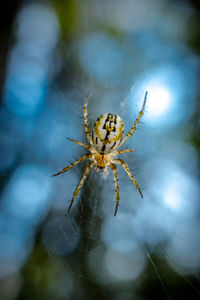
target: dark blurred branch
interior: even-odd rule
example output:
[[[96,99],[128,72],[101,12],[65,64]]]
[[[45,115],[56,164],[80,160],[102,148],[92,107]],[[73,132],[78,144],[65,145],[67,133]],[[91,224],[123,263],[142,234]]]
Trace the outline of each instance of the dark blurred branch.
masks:
[[[13,28],[13,22],[18,11],[20,6],[21,6],[22,0],[15,0],[13,1],[5,1],[0,11],[0,26],[1,30],[0,35],[0,71],[1,69],[0,76],[0,93],[2,94],[2,88],[5,80],[6,71],[7,67],[7,59],[9,51],[9,49],[12,43],[13,38],[12,34]],[[0,94],[0,98],[2,98],[2,95],[1,95]]]

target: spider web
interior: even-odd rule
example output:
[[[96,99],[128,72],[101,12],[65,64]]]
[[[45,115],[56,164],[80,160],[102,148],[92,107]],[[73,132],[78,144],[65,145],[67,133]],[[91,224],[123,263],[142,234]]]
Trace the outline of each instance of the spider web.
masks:
[[[170,40],[171,30],[167,31],[167,37],[159,39],[161,33],[152,28],[154,35],[149,34],[149,25],[153,23],[152,12],[165,24],[174,24],[178,10],[169,5],[170,15],[164,15],[159,5],[153,1],[148,2],[154,8],[131,1],[115,1],[115,5],[110,1],[91,1],[59,1],[58,12],[63,31],[63,36],[51,60],[52,68],[49,73],[52,80],[44,110],[35,101],[46,89],[47,70],[43,73],[44,65],[37,71],[38,62],[45,62],[44,56],[50,57],[49,46],[55,47],[59,32],[56,20],[57,16],[52,9],[49,16],[48,7],[32,6],[22,16],[26,21],[17,35],[18,44],[14,47],[17,52],[11,54],[13,73],[9,71],[12,80],[18,78],[17,68],[21,75],[8,92],[8,107],[16,116],[12,117],[8,111],[1,111],[3,128],[2,146],[6,145],[2,162],[8,163],[7,168],[12,167],[14,174],[6,187],[2,201],[3,212],[0,219],[4,226],[1,234],[2,246],[1,258],[8,257],[5,266],[9,272],[13,273],[12,263],[18,272],[25,259],[31,254],[24,269],[24,290],[29,291],[19,298],[56,299],[95,299],[99,298],[128,299],[168,299],[199,298],[200,242],[199,229],[199,187],[197,154],[190,141],[192,133],[188,121],[193,114],[194,102],[182,102],[186,99],[195,98],[195,61],[191,49],[182,53],[180,48],[175,48],[173,36],[171,43],[165,44],[163,40]],[[73,162],[84,153],[84,149],[64,141],[67,136],[84,142],[84,121],[82,115],[83,98],[92,88],[92,96],[89,102],[89,119],[91,127],[99,115],[108,112],[119,114],[127,131],[131,128],[141,107],[145,91],[149,91],[145,114],[134,135],[125,148],[136,148],[137,152],[121,155],[130,168],[144,194],[143,200],[125,173],[118,165],[120,201],[117,217],[113,217],[116,205],[113,175],[110,170],[105,176],[102,172],[91,171],[68,215],[67,211],[74,191],[85,169],[87,162],[83,162],[62,176],[50,179],[50,174]],[[41,35],[39,40],[35,29],[28,40],[30,28],[35,28],[35,19],[40,14]],[[27,91],[22,99],[19,92],[21,79],[25,84]],[[36,56],[23,60],[27,49],[32,49]],[[24,120],[26,108],[30,113],[32,108],[37,115]],[[43,37],[47,29],[50,39],[45,50]],[[156,126],[150,123],[152,115],[156,118],[160,116]],[[44,212],[52,199],[48,217]],[[34,85],[35,80],[39,82],[39,89],[37,94]],[[31,81],[26,79],[26,63]],[[182,15],[178,17],[180,27],[184,19]],[[34,234],[39,227],[39,232],[34,243]],[[22,281],[19,272],[14,280]],[[178,127],[184,121],[187,129]],[[28,164],[17,169],[16,164]],[[68,20],[76,22],[76,26],[69,24]],[[33,101],[29,108],[27,98]],[[10,148],[15,148],[15,154],[10,152]],[[50,35],[54,27],[54,38]],[[161,57],[156,57],[157,53],[163,53]],[[20,39],[24,39],[24,49]],[[12,244],[16,254],[12,254]],[[20,102],[14,107],[15,100]],[[22,248],[23,255],[18,257]],[[9,176],[6,169],[6,181]],[[51,64],[47,58],[46,65]],[[133,73],[137,79],[134,83]],[[31,11],[35,12],[30,19]],[[170,68],[172,61],[176,63]],[[22,116],[18,116],[21,108]],[[155,42],[157,36],[159,43]],[[182,93],[183,97],[177,97]]]
[[[116,286],[125,282],[134,281],[134,288],[130,290],[134,293],[139,293],[143,281],[144,285],[147,278],[154,283],[156,292],[163,298],[171,299],[169,287],[173,286],[165,271],[166,267],[171,274],[176,273],[166,263],[171,260],[166,253],[166,247],[169,236],[163,221],[170,212],[165,209],[161,224],[156,224],[151,214],[147,214],[148,222],[144,219],[145,227],[141,224],[144,217],[140,214],[140,210],[149,210],[148,206],[153,202],[152,209],[158,209],[157,215],[164,212],[159,211],[159,204],[150,195],[147,186],[143,187],[140,183],[144,183],[145,176],[140,176],[149,169],[147,155],[145,150],[141,150],[141,154],[136,154],[134,160],[131,154],[123,154],[123,158],[127,163],[135,177],[144,191],[144,199],[140,198],[139,194],[123,170],[118,166],[120,201],[118,213],[114,218],[115,200],[115,193],[113,175],[110,169],[106,175],[102,171],[97,172],[93,169],[89,174],[69,214],[66,213],[71,200],[70,194],[76,187],[88,162],[82,163],[57,179],[61,188],[62,202],[61,209],[53,212],[43,231],[42,240],[52,262],[59,255],[61,265],[58,266],[58,272],[62,267],[67,271],[71,281],[77,281],[81,284],[100,285],[107,289],[110,284]],[[191,289],[194,297],[200,296],[198,288],[198,278],[191,280],[187,276],[187,270],[181,269],[175,262],[174,266],[180,277]],[[140,143],[147,131],[141,128],[136,134],[136,143]],[[157,241],[152,242],[153,235],[159,231]],[[64,197],[67,186],[72,186],[69,193]],[[153,150],[149,147],[150,154],[159,148],[154,146]],[[131,141],[126,148],[133,148]],[[78,149],[78,145],[72,145],[73,149]],[[83,152],[77,153],[77,157],[81,156]],[[132,229],[128,234],[128,228]],[[148,294],[151,289],[147,288]],[[139,125],[140,128],[145,126]]]
[[[136,152],[121,156],[127,163],[143,191],[144,199],[142,199],[123,170],[118,167],[120,202],[117,216],[113,217],[115,206],[115,193],[113,176],[111,169],[105,176],[100,170],[97,174],[93,169],[86,180],[69,214],[67,212],[73,193],[83,173],[87,163],[82,163],[63,176],[56,178],[57,192],[53,200],[57,202],[53,208],[41,233],[41,240],[48,252],[49,264],[57,265],[58,273],[63,269],[64,282],[68,282],[68,290],[65,294],[72,295],[76,298],[83,298],[82,293],[87,296],[87,290],[92,290],[96,287],[111,292],[115,298],[131,298],[130,296],[140,297],[140,293],[148,297],[152,294],[152,298],[170,299],[174,286],[170,276],[180,285],[186,282],[190,287],[189,292],[190,296],[199,297],[198,283],[199,281],[195,267],[186,266],[173,255],[173,235],[178,223],[184,223],[188,216],[181,215],[176,218],[169,207],[175,205],[173,191],[173,186],[168,198],[166,207],[160,202],[165,197],[161,194],[162,188],[157,188],[157,182],[164,185],[161,178],[168,178],[167,169],[169,173],[175,168],[170,157],[166,153],[162,143],[163,135],[147,128],[145,120],[142,119],[133,138],[122,148],[136,148]],[[69,48],[69,56],[73,58],[72,49],[81,48],[86,61],[79,57],[80,66],[90,71],[77,75],[72,84],[72,92],[64,95],[63,100],[67,98],[69,106],[66,110],[68,120],[66,132],[69,137],[79,140],[84,141],[80,134],[84,132],[82,112],[83,98],[92,88],[92,96],[88,104],[90,129],[95,120],[102,114],[108,112],[119,114],[124,121],[126,130],[131,128],[141,107],[140,102],[143,98],[146,87],[139,88],[136,81],[133,85],[133,80],[129,73],[117,72],[109,69],[109,64],[106,57],[104,58],[108,65],[104,66],[108,72],[101,72],[102,63],[100,59],[96,68],[92,69],[96,64],[87,62],[93,61],[94,57],[88,58],[90,39],[101,48],[101,44],[107,45],[108,54],[113,49],[116,60],[120,59],[120,49],[113,39],[109,40],[106,36],[100,33],[90,35],[90,26],[92,20],[87,8],[83,8],[84,29],[89,38]],[[82,154],[77,145],[66,146],[67,159],[74,160]],[[175,149],[177,145],[174,140],[167,137],[164,144],[168,150]],[[128,69],[131,61],[126,61],[124,69]],[[106,79],[113,71],[114,75],[110,80]],[[58,160],[54,162],[54,168],[58,169]],[[192,249],[187,250],[190,254],[186,259],[190,260]],[[125,286],[128,293],[120,292]],[[145,114],[148,115],[148,99]],[[60,158],[59,162],[62,170],[63,163]],[[192,281],[188,276],[194,272]],[[189,157],[190,149],[185,155]],[[123,82],[123,75],[127,80]],[[179,159],[181,164],[184,159]],[[166,159],[166,164],[161,165]],[[179,147],[183,145],[181,141]],[[76,51],[75,55],[79,55]]]
[[[55,179],[58,186],[57,193],[54,198],[55,206],[42,234],[42,241],[48,252],[50,260],[58,260],[56,256],[60,257],[58,272],[63,268],[67,273],[72,283],[78,281],[81,286],[86,284],[95,285],[108,289],[109,285],[122,287],[132,281],[133,285],[128,291],[136,295],[157,293],[160,298],[170,299],[170,294],[174,287],[169,277],[175,277],[180,285],[189,285],[189,293],[199,298],[199,279],[195,268],[185,267],[184,263],[174,257],[172,239],[178,223],[183,223],[188,217],[188,226],[193,217],[174,212],[176,198],[173,194],[173,184],[167,200],[162,193],[162,185],[166,185],[169,176],[175,176],[174,181],[188,180],[178,174],[182,172],[172,158],[170,149],[180,149],[177,153],[182,151],[183,145],[181,139],[177,144],[176,137],[167,137],[167,147],[163,147],[163,134],[148,128],[145,116],[149,114],[149,105],[147,99],[147,106],[145,110],[144,119],[140,122],[134,135],[123,148],[137,148],[134,153],[124,154],[121,158],[125,160],[142,190],[144,195],[143,200],[124,171],[118,166],[120,202],[117,216],[113,217],[116,202],[113,176],[111,169],[105,176],[100,170],[97,174],[93,169],[86,180],[69,214],[67,212],[73,193],[81,178],[88,162],[83,162],[62,176]],[[131,128],[140,110],[145,90],[138,92],[132,97],[132,89],[127,88],[127,97],[121,96],[122,92],[109,92],[106,96],[96,91],[97,87],[92,83],[93,93],[88,105],[90,131],[95,121],[102,113],[109,112],[119,114],[124,122],[126,132]],[[90,88],[84,92],[85,88],[82,88],[83,92],[69,93],[69,98],[73,99],[67,109],[68,120],[66,127],[67,136],[85,142],[84,131],[84,119],[82,115],[83,95],[87,95]],[[86,151],[77,145],[69,145],[67,141],[65,150],[70,161],[66,163],[62,152],[62,162],[56,158],[54,164],[55,170],[61,169],[81,156]],[[188,209],[188,214],[197,207],[196,200],[197,190],[192,183],[194,194],[193,201]],[[175,157],[180,166],[185,158],[190,156],[191,149],[186,149],[185,154]],[[130,103],[133,99],[133,113],[130,115]],[[192,227],[198,226],[195,217]],[[188,249],[188,260],[193,250]],[[67,292],[74,293],[72,286]],[[189,274],[194,275],[190,281]],[[137,83],[133,89],[137,91]],[[178,189],[182,190],[182,186],[178,185]],[[62,99],[67,99],[65,94]],[[172,247],[172,252],[167,249]],[[59,145],[63,148],[63,143]],[[198,245],[193,247],[197,249]]]

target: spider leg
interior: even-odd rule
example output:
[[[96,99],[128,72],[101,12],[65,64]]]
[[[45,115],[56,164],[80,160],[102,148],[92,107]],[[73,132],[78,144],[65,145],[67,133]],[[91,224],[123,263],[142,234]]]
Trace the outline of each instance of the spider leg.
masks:
[[[72,206],[74,201],[78,194],[89,172],[94,164],[94,161],[91,161],[86,168],[80,181],[73,195],[73,197],[71,201],[70,205],[68,209],[68,214]]]
[[[79,163],[86,159],[88,159],[92,158],[92,154],[86,154],[84,155],[77,160],[75,162],[64,168],[63,169],[63,170],[57,173],[52,175],[53,176],[55,176],[60,175],[60,174],[65,172],[72,168]]]
[[[126,149],[122,150],[116,151],[113,153],[113,156],[125,153],[127,153],[135,151],[135,149]]]
[[[90,144],[93,145],[91,136],[90,134],[88,122],[88,118],[87,107],[90,94],[91,93],[89,93],[86,99],[85,103],[83,107],[84,116],[85,128],[85,134]]]
[[[82,146],[89,149],[91,152],[94,152],[94,149],[90,146],[84,143],[74,140],[70,138],[67,138],[68,140],[74,143]]]
[[[116,202],[116,204],[114,216],[116,216],[118,210],[119,202],[119,192],[118,179],[117,172],[117,168],[115,164],[112,163],[108,166],[112,169],[114,178],[115,186]]]
[[[142,109],[139,114],[132,128],[131,129],[122,140],[121,144],[120,145],[120,146],[127,142],[130,137],[132,136],[135,131],[138,124],[140,120],[143,115],[145,106],[146,104],[147,96],[148,92],[146,91],[145,93],[144,100],[143,104]]]
[[[130,178],[131,180],[138,190],[142,198],[143,198],[143,195],[141,191],[137,182],[132,175],[131,172],[126,164],[123,160],[119,159],[113,159],[113,163],[115,163],[121,165],[124,169]]]

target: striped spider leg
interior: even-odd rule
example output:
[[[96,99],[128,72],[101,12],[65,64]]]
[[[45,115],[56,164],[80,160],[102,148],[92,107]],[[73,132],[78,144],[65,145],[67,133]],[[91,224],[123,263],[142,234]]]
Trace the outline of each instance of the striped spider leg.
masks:
[[[131,129],[123,139],[124,126],[121,119],[118,115],[110,113],[106,113],[100,116],[95,123],[91,134],[89,129],[88,120],[87,108],[89,96],[87,98],[83,107],[84,118],[85,128],[85,134],[88,141],[90,145],[68,138],[72,142],[86,148],[89,152],[81,157],[73,163],[64,168],[59,172],[52,176],[56,176],[66,172],[81,162],[87,159],[89,160],[89,164],[88,164],[78,185],[73,195],[68,211],[69,212],[88,174],[91,170],[94,165],[97,172],[101,168],[105,173],[108,166],[113,172],[115,186],[116,204],[114,216],[116,216],[118,210],[119,202],[119,191],[117,169],[116,165],[121,165],[133,183],[136,187],[142,198],[143,195],[136,180],[134,178],[126,163],[121,159],[115,157],[121,154],[125,153],[129,153],[135,151],[135,149],[116,150],[121,146],[128,141],[135,131],[138,124],[140,120],[143,115],[146,103],[147,97],[147,92],[146,90],[142,108],[134,124]]]

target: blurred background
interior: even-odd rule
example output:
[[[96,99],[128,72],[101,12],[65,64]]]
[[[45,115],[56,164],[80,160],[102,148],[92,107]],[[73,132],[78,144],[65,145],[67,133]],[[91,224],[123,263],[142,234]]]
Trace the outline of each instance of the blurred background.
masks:
[[[199,125],[200,107],[199,96],[200,60],[200,2],[193,0],[139,0],[84,0],[42,0],[38,1],[16,0],[4,3],[5,8],[1,9],[0,52],[0,90],[1,94],[0,111],[0,299],[114,299],[118,300],[169,299],[200,299],[200,178],[199,168],[200,132]],[[121,156],[127,163],[143,192],[144,198],[142,199],[125,172],[118,166],[120,201],[118,213],[114,218],[115,202],[114,182],[112,172],[105,175],[92,170],[73,205],[71,212],[67,214],[70,200],[88,162],[82,163],[63,175],[56,177],[51,176],[81,156],[87,150],[69,142],[66,137],[85,142],[83,113],[82,109],[86,96],[91,91],[88,109],[91,130],[98,116],[107,112],[116,113],[123,119],[126,132],[131,128],[142,106],[145,91],[149,92],[144,116],[134,135],[123,148],[135,148],[135,153],[128,153]]]

